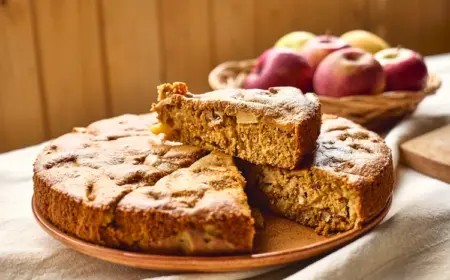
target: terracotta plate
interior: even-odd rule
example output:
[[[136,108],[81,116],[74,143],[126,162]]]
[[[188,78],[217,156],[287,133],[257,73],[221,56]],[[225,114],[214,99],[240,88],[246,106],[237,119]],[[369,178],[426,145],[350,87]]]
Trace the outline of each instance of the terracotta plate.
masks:
[[[265,214],[265,229],[258,233],[255,240],[255,249],[253,253],[244,255],[199,257],[159,255],[132,252],[104,247],[86,242],[62,232],[41,216],[37,211],[33,200],[32,208],[36,219],[42,228],[49,234],[66,245],[82,253],[118,264],[141,268],[159,270],[198,271],[229,271],[242,270],[280,264],[284,264],[305,259],[325,253],[341,247],[364,234],[381,222],[388,212],[392,202],[390,197],[386,206],[380,214],[362,228],[327,237],[317,235],[313,230],[288,220],[269,214]]]

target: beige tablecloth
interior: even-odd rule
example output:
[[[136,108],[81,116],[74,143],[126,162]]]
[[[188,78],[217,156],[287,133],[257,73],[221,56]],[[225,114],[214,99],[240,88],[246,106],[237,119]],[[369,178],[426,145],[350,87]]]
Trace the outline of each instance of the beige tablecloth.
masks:
[[[159,279],[241,279],[251,277],[258,279],[281,279],[287,277],[291,279],[450,279],[450,185],[423,175],[403,166],[398,167],[396,188],[391,209],[384,221],[371,232],[348,245],[324,257],[275,268],[269,268],[243,272],[218,274],[198,274],[180,275],[168,272],[164,273],[137,269],[116,265],[80,254],[66,247],[46,234],[35,222],[31,211],[32,183],[32,162],[42,147],[41,145],[0,155],[0,279],[142,279],[155,277]],[[444,86],[438,95],[428,98],[419,108],[413,118],[406,120],[398,126],[387,136],[386,140],[393,150],[394,160],[398,160],[398,143],[445,123],[450,119],[441,116],[450,115],[450,67],[449,57],[439,57],[429,59],[429,67],[440,74],[444,81]]]

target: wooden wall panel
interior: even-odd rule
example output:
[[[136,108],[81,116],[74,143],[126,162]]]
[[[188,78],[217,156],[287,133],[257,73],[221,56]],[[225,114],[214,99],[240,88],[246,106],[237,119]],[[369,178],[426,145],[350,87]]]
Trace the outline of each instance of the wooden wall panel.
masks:
[[[306,30],[311,30],[317,34],[320,34],[328,31],[334,35],[339,36],[348,31],[356,29],[365,29],[368,23],[366,15],[367,11],[367,0],[346,0],[344,5],[342,0],[317,0],[313,1],[307,1],[309,8],[307,14],[310,15],[309,20],[304,22]],[[325,11],[331,11],[329,12],[325,12],[325,16],[318,21],[316,15],[323,13]]]
[[[262,53],[265,49],[272,47],[278,38],[287,33],[294,30],[301,29],[302,27],[295,24],[294,18],[296,13],[299,14],[296,10],[301,3],[295,0],[282,0],[278,1],[258,1],[258,3],[255,7],[255,38],[256,50],[258,54]],[[285,7],[291,7],[288,9]]]
[[[420,0],[418,5],[417,18],[416,20],[420,23],[419,28],[415,34],[419,37],[416,48],[421,51],[425,55],[435,54],[441,52],[447,45],[447,51],[450,52],[450,1],[446,0],[435,0],[431,1],[427,0]]]
[[[38,34],[38,47],[41,58],[41,67],[44,93],[48,111],[47,112],[50,133],[53,138],[68,131],[74,126],[84,126],[95,120],[105,118],[107,105],[105,96],[100,49],[100,43],[97,6],[96,1],[88,0],[40,0],[34,1],[36,17],[36,26]]]
[[[156,101],[156,87],[161,81],[161,59],[158,20],[160,16],[157,11],[157,0],[102,0],[102,21],[104,29],[104,44],[106,55],[107,80],[111,97],[112,115],[127,113],[143,113],[149,111],[152,102]]]
[[[257,55],[255,45],[255,17],[254,10],[255,0],[229,0],[225,1],[221,0],[214,0],[212,3],[212,26],[213,42],[212,46],[213,56],[213,64],[215,65],[228,60],[236,60],[252,58]]]
[[[0,5],[0,152],[25,146],[37,143],[46,139],[44,126],[43,109],[39,93],[38,77],[36,67],[36,59],[34,50],[32,26],[31,21],[30,4],[28,0],[9,0],[5,6]]]
[[[162,36],[162,47],[164,51],[162,55],[163,63],[163,80],[168,81],[184,81],[189,85],[189,89],[193,92],[200,92],[209,90],[209,86],[207,82],[207,77],[213,66],[211,59],[211,49],[212,41],[210,36],[211,28],[210,0],[160,0],[161,9],[160,13]]]
[[[370,6],[368,11],[370,23],[369,30],[370,30],[384,38],[393,46],[400,45],[411,48],[416,48],[420,39],[419,38],[420,21],[418,17],[419,9],[419,0],[405,0],[387,1],[369,1]],[[416,15],[414,16],[407,16],[409,15]]]
[[[407,0],[387,1],[369,1],[370,9],[368,9],[370,25],[369,29],[384,37],[392,46],[401,45],[405,47],[414,49],[420,52],[424,55],[428,55],[446,52],[450,52],[450,1],[446,0]]]

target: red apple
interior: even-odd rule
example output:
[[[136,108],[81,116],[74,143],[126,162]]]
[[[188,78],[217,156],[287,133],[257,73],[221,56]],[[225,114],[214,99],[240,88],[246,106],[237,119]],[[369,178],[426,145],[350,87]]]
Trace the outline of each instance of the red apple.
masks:
[[[247,89],[252,88],[266,89],[277,86],[291,86],[296,87],[305,92],[311,90],[313,72],[311,67],[301,55],[291,49],[283,48],[271,48],[273,49],[266,50],[258,59],[256,64],[244,82],[243,87]]]
[[[350,47],[344,40],[338,37],[330,35],[322,35],[309,39],[300,52],[306,59],[311,66],[315,70],[323,59],[331,53],[338,50]]]
[[[336,97],[341,97],[345,96],[382,93],[385,83],[385,78],[382,66],[378,62],[371,54],[357,48],[346,48],[335,52],[326,57],[319,65],[315,73],[313,82],[315,91],[318,95]]]
[[[386,77],[386,89],[391,91],[400,90],[417,91],[423,89],[426,84],[428,75],[428,71],[422,56],[418,52],[403,48],[390,48],[379,51],[375,55],[375,57],[383,67]]]

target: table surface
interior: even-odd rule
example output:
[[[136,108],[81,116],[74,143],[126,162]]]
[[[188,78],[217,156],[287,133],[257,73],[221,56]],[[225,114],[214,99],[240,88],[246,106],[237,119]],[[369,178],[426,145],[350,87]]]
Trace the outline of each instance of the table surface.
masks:
[[[425,60],[426,61],[429,71],[432,72],[437,73],[442,80],[443,82],[441,89],[441,91],[448,91],[450,88],[450,53],[445,54],[437,55],[426,57]]]
[[[391,210],[385,221],[372,232],[339,250],[322,258],[294,264],[279,270],[258,276],[257,279],[280,279],[293,274],[300,279],[396,279],[400,278],[421,279],[447,279],[450,275],[450,185],[422,175],[408,168],[400,166]],[[0,266],[0,279],[28,279],[32,278],[47,279],[63,278],[68,279],[83,279],[89,276],[90,279],[140,279],[172,274],[141,270],[115,265],[80,254],[64,246],[41,230],[31,214],[32,180],[32,164],[36,156],[43,146],[39,145],[0,155]],[[450,54],[425,58],[431,72],[437,73],[443,81],[441,92],[450,92]],[[234,279],[261,274],[263,270],[250,273],[236,273],[223,275],[224,279]],[[176,279],[217,279],[218,275],[193,275]]]

